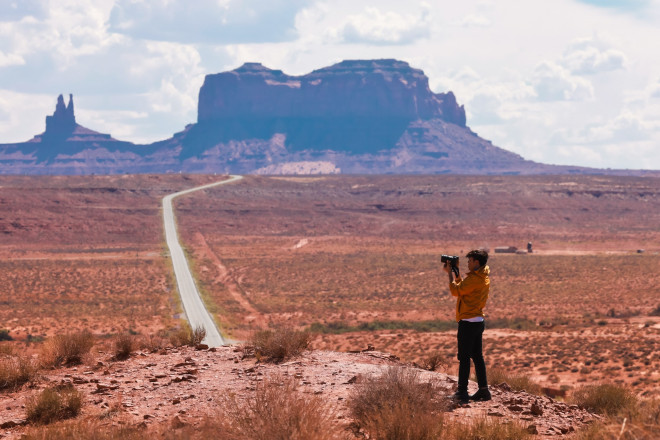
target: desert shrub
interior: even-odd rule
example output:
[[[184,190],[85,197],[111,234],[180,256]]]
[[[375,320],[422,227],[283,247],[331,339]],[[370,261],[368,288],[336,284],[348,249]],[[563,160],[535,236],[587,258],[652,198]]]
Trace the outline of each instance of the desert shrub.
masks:
[[[446,406],[437,398],[443,394],[435,383],[424,383],[420,381],[418,371],[401,367],[390,367],[380,376],[362,377],[347,402],[353,421],[352,428],[356,435],[368,434],[369,438],[378,439],[438,439],[443,432],[443,420],[442,411]]]
[[[5,356],[12,356],[14,353],[14,346],[10,344],[0,344],[0,357]]]
[[[204,327],[198,326],[194,329],[190,328],[187,324],[182,327],[170,335],[170,342],[175,346],[181,346],[185,345],[192,346],[196,346],[200,344],[206,335],[206,330]]]
[[[495,368],[487,368],[488,382],[493,385],[504,383],[508,384],[514,391],[524,391],[531,394],[540,395],[542,394],[542,387],[536,383],[528,376],[522,373],[518,374],[510,372],[502,368],[493,367]]]
[[[222,424],[207,423],[205,430],[209,433],[215,433],[215,438],[236,439],[272,439],[277,440],[300,439],[309,439],[328,440],[341,438],[339,428],[333,423],[330,409],[320,397],[298,392],[296,380],[281,376],[273,376],[267,378],[257,386],[255,393],[248,396],[245,401],[239,402],[235,396],[230,396],[225,399],[222,412],[228,416],[218,418]],[[197,438],[212,438],[208,435]]]
[[[12,341],[13,339],[9,333],[10,332],[6,329],[0,329],[0,341]]]
[[[150,352],[155,352],[167,346],[167,339],[159,334],[150,334],[138,338],[137,344],[140,349],[149,351]]]
[[[137,342],[134,336],[128,333],[121,333],[115,337],[113,342],[114,356],[115,360],[125,360],[129,358],[131,353],[132,353],[137,345]]]
[[[487,328],[506,328],[510,329],[528,331],[535,330],[539,330],[539,326],[533,321],[526,318],[518,317],[512,318],[495,318],[487,320]]]
[[[275,362],[280,362],[286,359],[299,355],[309,347],[312,337],[309,332],[296,330],[288,327],[282,327],[272,330],[262,330],[254,332],[251,336],[246,348],[253,350],[258,360],[262,359]]]
[[[430,371],[435,371],[440,368],[446,370],[449,365],[447,358],[444,355],[437,351],[431,353],[422,360],[422,367]]]
[[[24,356],[9,356],[5,357],[0,357],[0,389],[12,389],[20,386],[25,383],[30,382],[35,378],[38,371],[38,366],[32,359]]]
[[[80,332],[57,335],[47,341],[42,350],[42,357],[44,365],[56,367],[62,365],[73,365],[81,363],[85,355],[88,354],[94,344],[94,337],[89,331],[85,330]]]
[[[598,385],[589,385],[576,389],[572,396],[571,401],[576,404],[589,410],[601,414],[613,416],[625,411],[628,413],[635,411],[637,403],[636,397],[628,390],[620,386],[612,384],[600,384]]]
[[[62,420],[75,417],[79,414],[83,403],[82,393],[71,386],[59,389],[53,388],[47,388],[38,394],[29,398],[26,404],[27,420],[32,423],[39,424],[48,424],[58,420]]]
[[[33,427],[29,428],[21,438],[23,440],[69,440],[73,439],[78,440],[141,440],[149,438],[142,427],[134,426],[113,425],[111,426],[102,425],[100,421],[92,419],[84,420],[70,420],[50,425]]]
[[[520,440],[532,437],[530,433],[523,425],[516,423],[503,423],[498,419],[482,417],[475,420],[466,422],[460,421],[453,423],[448,429],[449,433],[448,438],[455,440],[475,440],[479,439],[498,440]]]
[[[352,325],[342,322],[331,322],[326,324],[318,323],[314,323],[309,326],[312,333],[333,334],[341,334],[351,332],[361,332],[368,331],[370,332],[382,330],[414,330],[420,332],[434,332],[452,330],[456,328],[456,322],[452,320],[424,320],[420,321],[379,321],[363,322],[357,325]]]
[[[587,426],[577,432],[575,436],[575,440],[656,440],[658,431],[660,433],[660,400],[656,399],[652,400],[641,400],[634,407],[632,411],[623,411],[619,416],[607,416],[601,420]],[[625,414],[625,418],[621,416]]]

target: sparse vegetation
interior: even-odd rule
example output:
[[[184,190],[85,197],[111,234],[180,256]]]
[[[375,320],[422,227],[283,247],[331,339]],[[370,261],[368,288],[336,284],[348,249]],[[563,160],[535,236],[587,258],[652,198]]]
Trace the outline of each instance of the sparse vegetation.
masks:
[[[577,432],[575,438],[577,440],[656,440],[658,432],[660,432],[660,400],[656,399],[643,400],[637,400],[636,405],[632,405],[632,410],[623,410],[617,415],[608,415],[603,419],[587,426]]]
[[[519,423],[502,423],[497,419],[483,417],[467,422],[455,422],[450,426],[448,438],[455,440],[478,440],[482,439],[495,440],[522,440],[531,438],[530,432],[523,426]]]
[[[532,380],[528,375],[521,373],[513,373],[502,368],[493,367],[491,368],[487,368],[488,382],[492,385],[497,385],[503,383],[507,384],[514,390],[527,392],[531,394],[542,395],[542,389],[540,385]]]
[[[94,344],[94,337],[87,329],[79,332],[73,332],[55,336],[47,341],[42,349],[42,362],[45,366],[56,367],[62,365],[71,365],[80,364],[83,360],[84,356],[88,354]]]
[[[431,353],[423,359],[422,363],[422,367],[430,371],[435,371],[439,369],[445,370],[449,367],[449,362],[446,357],[446,356],[439,352],[436,351]]]
[[[370,332],[382,330],[414,330],[420,332],[432,332],[452,330],[456,328],[456,320],[425,320],[423,321],[380,321],[364,322],[357,325],[350,325],[343,322],[332,322],[327,324],[313,323],[310,327],[310,331],[314,333],[331,334],[340,334],[352,332]]]
[[[0,341],[12,341],[13,339],[10,335],[8,330],[6,329],[0,329]]]
[[[82,407],[83,401],[82,394],[72,386],[61,388],[47,388],[28,399],[26,406],[27,420],[32,423],[39,424],[48,424],[58,420],[62,420],[75,417],[79,414]]]
[[[134,336],[127,332],[123,332],[118,335],[116,335],[113,342],[114,354],[114,358],[117,360],[125,360],[129,358],[131,354],[135,349],[138,342]]]
[[[143,440],[149,437],[145,431],[145,427],[131,426],[105,426],[98,420],[89,418],[83,419],[70,420],[50,425],[31,427],[27,431],[21,438],[23,440],[126,440]]]
[[[206,328],[199,326],[192,330],[186,322],[182,327],[177,330],[170,335],[170,342],[175,346],[180,346],[185,345],[194,347],[200,344],[206,335]]]
[[[597,385],[589,385],[576,389],[573,394],[571,400],[575,403],[591,411],[601,414],[615,416],[623,412],[631,413],[636,411],[637,400],[630,390],[620,386],[612,384],[601,384]]]
[[[444,425],[442,411],[446,408],[441,400],[443,395],[435,384],[421,382],[417,370],[400,367],[389,367],[380,377],[362,377],[347,404],[353,420],[353,430],[356,435],[367,433],[370,439],[436,439],[442,434]]]
[[[296,330],[289,327],[279,327],[272,330],[262,330],[254,332],[245,348],[256,356],[258,360],[265,360],[275,362],[280,362],[286,359],[299,355],[308,348],[312,338],[311,334],[307,331]]]
[[[340,438],[340,431],[332,422],[328,406],[320,397],[303,394],[298,391],[296,381],[291,378],[280,376],[268,377],[257,386],[255,393],[248,396],[242,404],[235,396],[230,396],[225,402],[223,412],[227,412],[229,416],[224,419],[223,428],[225,432],[223,437],[230,440],[249,439],[270,439],[277,440],[300,439],[309,439],[328,440]]]
[[[38,371],[38,367],[35,361],[26,356],[18,355],[20,356],[9,355],[5,356],[0,356],[0,390],[5,389],[12,389],[34,380]]]

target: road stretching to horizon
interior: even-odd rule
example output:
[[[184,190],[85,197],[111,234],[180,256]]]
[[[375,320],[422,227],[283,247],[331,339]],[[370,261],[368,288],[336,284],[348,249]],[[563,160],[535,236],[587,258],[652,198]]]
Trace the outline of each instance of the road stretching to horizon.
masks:
[[[163,215],[166,240],[170,253],[179,292],[187,319],[192,329],[203,327],[206,331],[206,336],[202,342],[210,347],[222,346],[226,343],[219,331],[211,315],[206,308],[199,293],[178,237],[172,203],[174,198],[201,190],[224,184],[235,182],[244,177],[232,174],[229,179],[193,188],[168,195],[163,198]]]

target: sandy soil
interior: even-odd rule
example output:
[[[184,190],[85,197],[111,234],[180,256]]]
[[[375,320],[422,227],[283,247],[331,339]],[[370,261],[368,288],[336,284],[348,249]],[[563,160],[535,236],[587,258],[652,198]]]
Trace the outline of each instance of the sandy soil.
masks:
[[[402,363],[389,354],[380,352],[343,353],[324,351],[313,351],[281,364],[258,363],[252,358],[243,359],[241,348],[226,346],[213,351],[182,348],[164,350],[160,353],[137,353],[129,360],[115,363],[102,353],[87,365],[44,372],[34,388],[67,384],[72,384],[85,395],[85,405],[81,417],[102,418],[107,426],[124,424],[141,425],[147,430],[152,426],[170,424],[173,428],[199,424],[206,416],[223,417],[221,405],[222,397],[230,393],[245,396],[254,391],[265,378],[277,375],[295,377],[299,382],[299,392],[320,396],[332,405],[335,423],[345,428],[350,420],[346,402],[361,377],[372,375],[377,376],[389,367],[416,368]],[[451,410],[446,416],[462,420],[486,416],[518,422],[537,431],[540,438],[563,436],[594,420],[595,416],[582,409],[551,399],[508,390],[506,385],[492,387],[493,400],[489,402],[476,402]],[[0,427],[0,438],[17,439],[25,429],[25,400],[36,391],[28,388],[18,392],[0,394]],[[456,377],[442,373],[418,370],[421,382],[436,382],[449,395],[455,391]],[[470,392],[476,391],[476,384],[470,382]]]

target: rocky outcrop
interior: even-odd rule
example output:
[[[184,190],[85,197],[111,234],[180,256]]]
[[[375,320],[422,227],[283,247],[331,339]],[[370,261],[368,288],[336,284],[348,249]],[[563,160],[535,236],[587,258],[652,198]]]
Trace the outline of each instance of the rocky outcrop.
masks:
[[[278,70],[269,69],[258,63],[247,63],[235,70],[207,76],[199,94],[198,123],[194,130],[195,138],[221,142],[230,139],[260,138],[267,139],[278,133],[286,135],[288,149],[293,152],[308,150],[330,150],[364,154],[393,148],[411,121],[439,119],[465,128],[465,109],[458,105],[452,92],[436,94],[429,89],[428,79],[421,70],[412,68],[405,62],[394,60],[348,60],[301,76],[289,76]],[[196,154],[196,149],[187,146],[186,152]]]
[[[73,97],[71,93],[69,96],[69,103],[65,108],[63,96],[60,94],[57,99],[56,109],[52,116],[46,116],[46,130],[42,136],[45,136],[53,138],[65,138],[70,136],[77,126],[75,119],[73,101]]]
[[[207,75],[199,93],[198,120],[170,138],[148,145],[134,145],[76,124],[72,94],[66,106],[62,94],[58,97],[55,112],[46,118],[46,131],[27,142],[0,145],[0,174],[93,174],[186,172],[190,173],[297,174],[319,173],[374,174],[406,173],[427,174],[583,174],[656,175],[660,172],[627,170],[602,170],[579,167],[546,165],[526,160],[479,137],[466,126],[465,111],[452,92],[434,93],[424,72],[398,60],[383,59],[379,60],[349,60],[299,76],[292,76],[256,63],[247,63],[231,71]]]
[[[302,76],[289,76],[278,70],[271,70],[258,63],[247,63],[232,71],[207,76],[199,93],[198,122],[217,122],[244,117],[260,119],[303,119],[368,118],[399,119],[407,121],[433,119],[437,118],[465,127],[465,112],[463,107],[458,105],[453,93],[435,94],[430,90],[427,77],[421,70],[412,68],[406,62],[387,59],[345,61]]]

